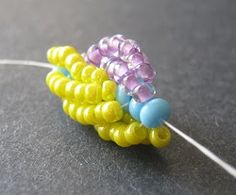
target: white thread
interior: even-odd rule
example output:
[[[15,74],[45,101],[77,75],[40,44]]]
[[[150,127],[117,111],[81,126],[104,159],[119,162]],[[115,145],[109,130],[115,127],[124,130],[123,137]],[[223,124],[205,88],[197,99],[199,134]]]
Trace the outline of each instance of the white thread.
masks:
[[[218,157],[208,149],[190,137],[182,132],[182,131],[178,129],[168,122],[164,120],[164,124],[174,131],[176,133],[183,138],[189,143],[194,146],[205,155],[221,167],[227,172],[235,178],[236,178],[236,169],[232,166],[224,161]],[[31,66],[47,68],[52,69],[56,67],[48,63],[34,61],[22,60],[16,60],[0,59],[0,64],[5,65],[20,65]],[[125,104],[121,106],[124,107],[128,105],[129,104]]]
[[[167,126],[180,136],[186,140],[186,141],[194,146],[200,151],[204,154],[209,158],[219,165],[221,167],[227,172],[235,178],[236,178],[236,169],[232,166],[221,159],[213,153],[208,149],[190,137],[182,132],[182,131],[178,129],[169,123],[170,122],[164,121],[165,125]]]
[[[0,64],[5,65],[16,65],[31,66],[40,67],[52,69],[56,66],[54,66],[48,63],[34,61],[22,60],[12,60],[4,59],[0,59]]]

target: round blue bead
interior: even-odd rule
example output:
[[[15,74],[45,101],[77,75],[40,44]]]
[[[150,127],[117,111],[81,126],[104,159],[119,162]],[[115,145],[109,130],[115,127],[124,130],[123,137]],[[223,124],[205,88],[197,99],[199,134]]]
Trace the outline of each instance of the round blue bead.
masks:
[[[116,94],[116,100],[123,106],[124,110],[128,111],[129,105],[130,99],[131,101],[131,96],[128,96],[126,92],[124,87],[120,85],[117,87]]]
[[[159,126],[163,123],[163,120],[167,120],[169,118],[170,114],[170,107],[169,103],[165,100],[160,98],[156,98],[147,102],[142,108],[140,114],[140,120],[143,125],[148,128],[155,128]]]
[[[132,98],[129,104],[129,111],[132,117],[139,121],[140,121],[140,111],[145,104],[146,103],[141,103],[137,102]]]

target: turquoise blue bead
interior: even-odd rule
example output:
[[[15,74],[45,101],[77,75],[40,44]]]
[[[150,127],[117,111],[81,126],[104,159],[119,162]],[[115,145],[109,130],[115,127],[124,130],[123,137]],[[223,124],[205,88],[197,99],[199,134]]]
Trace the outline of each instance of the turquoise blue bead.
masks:
[[[140,112],[140,120],[143,125],[148,128],[155,128],[159,126],[163,123],[163,120],[167,120],[169,118],[170,114],[170,107],[169,103],[165,100],[160,98],[155,98],[145,103]]]
[[[68,71],[66,71],[68,70],[62,67],[56,67],[55,69],[60,72],[65,76],[70,78],[70,72]]]
[[[128,111],[129,107],[129,103],[131,99],[131,96],[128,96],[126,92],[124,87],[120,85],[117,87],[116,96],[116,100],[121,104],[124,109],[124,110]]]
[[[145,103],[141,103],[137,102],[132,98],[129,104],[129,111],[133,118],[134,118],[139,121],[140,121],[140,112],[142,108],[146,103],[145,101]]]

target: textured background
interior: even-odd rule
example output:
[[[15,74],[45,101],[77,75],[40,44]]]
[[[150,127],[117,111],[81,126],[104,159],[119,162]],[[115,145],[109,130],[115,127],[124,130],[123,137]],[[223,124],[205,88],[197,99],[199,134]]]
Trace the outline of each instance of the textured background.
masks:
[[[231,164],[236,165],[236,14],[236,1],[232,0],[129,0],[83,0],[64,1],[32,0],[0,0],[0,58],[27,59],[45,61],[46,50],[53,45],[71,44],[77,47],[82,51],[104,36],[122,33],[133,39],[139,40],[142,47],[156,67],[158,74],[158,83],[159,95],[170,101],[173,111],[170,122],[177,126]],[[233,178],[174,133],[173,140],[168,148],[160,150],[145,146],[139,146],[125,149],[117,147],[114,143],[100,141],[93,128],[82,126],[68,118],[62,111],[60,101],[50,93],[44,83],[44,78],[49,70],[37,68],[0,66],[0,194],[144,194],[236,194],[235,182]]]

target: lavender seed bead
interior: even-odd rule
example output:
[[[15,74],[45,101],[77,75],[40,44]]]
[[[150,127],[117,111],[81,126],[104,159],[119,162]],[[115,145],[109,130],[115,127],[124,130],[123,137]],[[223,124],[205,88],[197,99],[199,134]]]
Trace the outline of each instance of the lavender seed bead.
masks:
[[[105,37],[103,38],[99,41],[98,45],[100,52],[103,56],[109,56],[109,40],[110,38],[109,37]]]
[[[93,45],[88,49],[87,55],[90,62],[97,66],[99,66],[102,58],[102,56],[98,47],[99,46]]]
[[[125,88],[128,94],[131,94],[132,92],[135,88],[136,87],[141,84],[140,83],[139,81],[134,74],[131,73],[129,74],[122,79],[122,84]]]
[[[119,47],[121,43],[125,40],[123,35],[117,34],[119,35],[116,35],[112,36],[109,40],[109,54],[110,56],[114,56],[118,57],[119,55]]]
[[[144,63],[144,57],[142,53],[140,52],[136,52],[132,54],[128,57],[129,65],[129,69],[133,69],[134,68],[138,65],[142,63]]]
[[[128,56],[135,52],[140,51],[140,47],[138,45],[134,40],[128,39],[124,41],[120,44],[119,50],[120,56]]]
[[[144,83],[145,84],[138,85],[133,91],[132,95],[134,99],[138,102],[144,102],[149,100],[155,96],[156,92],[156,91],[153,85],[152,84],[148,84]]]
[[[139,78],[141,78],[145,81],[143,82],[151,83],[153,82],[156,76],[156,73],[153,69],[151,65],[146,63],[141,63],[143,64],[138,65],[135,70],[136,74],[136,76]]]

